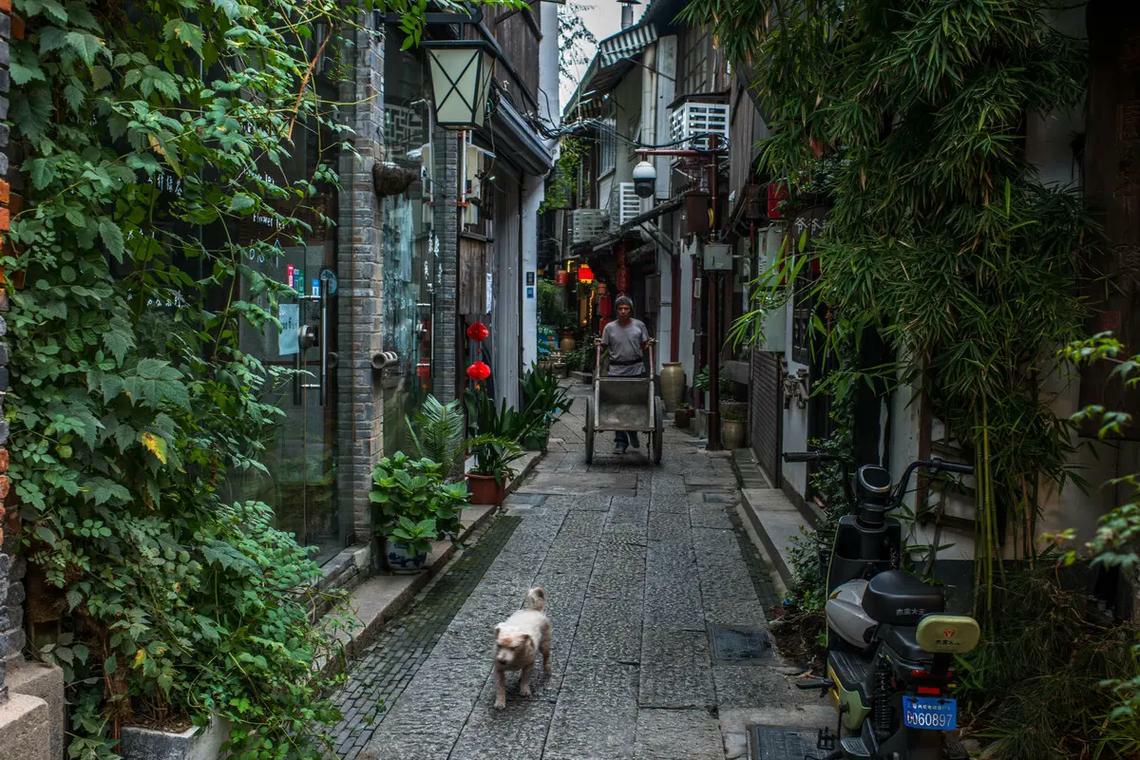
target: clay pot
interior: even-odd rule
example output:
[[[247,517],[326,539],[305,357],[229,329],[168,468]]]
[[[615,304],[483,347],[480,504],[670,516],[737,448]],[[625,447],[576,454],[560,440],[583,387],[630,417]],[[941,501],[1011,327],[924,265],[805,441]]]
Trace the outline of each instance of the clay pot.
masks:
[[[660,381],[661,395],[667,412],[673,412],[679,407],[684,386],[684,372],[682,364],[678,362],[665,362],[660,373]]]
[[[745,422],[740,420],[721,420],[721,439],[722,447],[727,450],[735,450],[743,447],[745,438]]]
[[[471,504],[490,505],[501,505],[505,497],[506,485],[498,482],[493,476],[468,473],[466,475]]]
[[[560,347],[562,354],[567,354],[573,351],[576,347],[576,340],[569,334],[565,334],[561,340]]]

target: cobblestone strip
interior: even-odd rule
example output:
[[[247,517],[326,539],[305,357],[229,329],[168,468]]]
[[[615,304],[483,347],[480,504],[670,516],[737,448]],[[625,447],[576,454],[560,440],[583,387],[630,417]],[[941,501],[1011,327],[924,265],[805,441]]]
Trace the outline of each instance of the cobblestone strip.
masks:
[[[333,732],[338,757],[354,759],[374,732],[387,710],[416,674],[464,602],[477,586],[501,549],[508,541],[521,521],[518,517],[499,516],[491,524],[476,545],[466,550],[410,610],[393,621],[353,666],[347,682],[333,699],[344,715]]]

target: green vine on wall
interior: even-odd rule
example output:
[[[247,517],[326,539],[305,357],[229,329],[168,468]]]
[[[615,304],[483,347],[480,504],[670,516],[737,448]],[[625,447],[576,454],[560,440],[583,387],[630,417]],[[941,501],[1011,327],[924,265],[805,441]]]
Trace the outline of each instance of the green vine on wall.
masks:
[[[418,0],[200,0],[118,0],[15,0],[14,11],[26,20],[27,37],[11,42],[11,120],[25,182],[26,209],[12,220],[11,246],[0,265],[26,284],[11,293],[12,386],[4,410],[11,423],[11,471],[23,526],[21,551],[59,594],[66,630],[43,649],[65,669],[73,711],[69,757],[110,757],[124,723],[175,725],[216,713],[234,722],[230,751],[237,757],[319,756],[323,750],[308,739],[314,725],[336,719],[312,666],[332,653],[328,632],[312,624],[309,586],[320,572],[292,536],[274,529],[274,515],[264,503],[227,501],[222,489],[231,474],[265,469],[258,460],[282,412],[262,399],[284,377],[243,350],[242,336],[276,324],[276,304],[289,290],[253,266],[333,222],[325,214],[338,182],[334,164],[348,144],[335,104],[318,96],[315,71],[322,56],[350,60],[355,25],[374,7],[399,13],[407,47],[420,41],[426,4]],[[318,161],[304,177],[288,169],[301,130],[316,147]],[[442,7],[458,11],[464,4],[443,0]]]
[[[587,146],[582,140],[571,137],[564,137],[559,144],[560,154],[555,166],[553,177],[547,185],[543,201],[538,212],[543,213],[550,210],[570,208],[576,191],[581,163],[587,152]]]

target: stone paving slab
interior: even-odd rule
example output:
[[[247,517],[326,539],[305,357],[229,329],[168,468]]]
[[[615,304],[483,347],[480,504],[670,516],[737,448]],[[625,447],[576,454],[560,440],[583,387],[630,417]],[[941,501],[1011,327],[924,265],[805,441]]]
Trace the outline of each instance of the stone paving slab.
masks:
[[[635,760],[723,760],[724,754],[718,720],[710,716],[708,710],[676,710],[642,709],[639,711],[636,737]]]
[[[551,722],[542,758],[547,760],[626,760],[634,755],[638,709],[637,701],[638,671],[637,666],[610,665],[602,667],[589,667],[567,674]]]
[[[540,468],[534,476],[517,489],[517,493],[524,494],[532,493],[583,496],[590,494],[610,494],[615,490],[636,491],[637,483],[636,474],[617,472],[594,472],[585,478],[579,472],[569,473],[548,472]]]
[[[707,636],[705,631],[680,630],[656,626],[645,626],[643,634],[641,660],[641,675],[638,703],[641,708],[711,708],[717,704],[717,696],[714,689]]]
[[[649,515],[648,530],[648,540],[652,542],[674,542],[687,543],[691,541],[690,520],[688,511],[682,512],[670,512],[654,511]]]
[[[695,556],[691,544],[656,542],[648,546],[646,562],[646,584],[644,610],[644,620],[646,624],[667,624],[677,628],[686,628],[692,630],[704,630],[705,620]]]

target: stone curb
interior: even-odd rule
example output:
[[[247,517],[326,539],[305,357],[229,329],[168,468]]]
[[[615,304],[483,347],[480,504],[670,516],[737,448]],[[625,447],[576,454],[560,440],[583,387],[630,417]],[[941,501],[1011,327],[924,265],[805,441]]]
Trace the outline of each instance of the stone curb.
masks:
[[[733,467],[739,482],[743,510],[763,547],[764,551],[785,587],[790,588],[796,584],[791,564],[791,552],[794,538],[799,535],[802,529],[811,529],[811,525],[804,515],[780,489],[770,487],[760,468],[739,449],[733,456]]]

